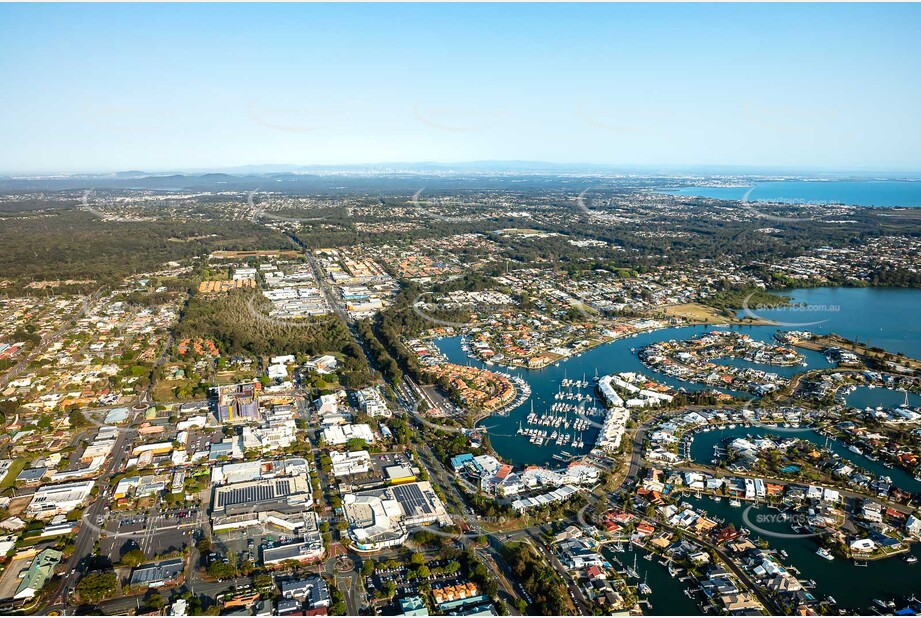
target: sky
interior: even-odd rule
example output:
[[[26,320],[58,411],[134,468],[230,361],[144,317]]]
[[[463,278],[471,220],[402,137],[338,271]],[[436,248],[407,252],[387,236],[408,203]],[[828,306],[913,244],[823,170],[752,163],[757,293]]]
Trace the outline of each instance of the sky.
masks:
[[[643,4],[98,4],[0,4],[0,173],[59,173],[220,168],[257,164],[323,165],[391,162],[517,160],[633,166],[740,166],[795,169],[921,171],[921,36],[921,5],[851,4]]]

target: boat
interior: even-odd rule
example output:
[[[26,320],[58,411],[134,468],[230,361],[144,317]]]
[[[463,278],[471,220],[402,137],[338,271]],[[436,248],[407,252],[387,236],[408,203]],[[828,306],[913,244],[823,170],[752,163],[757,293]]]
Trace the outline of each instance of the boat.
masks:
[[[827,599],[830,604],[837,604],[837,602],[833,596],[829,595],[828,595]]]
[[[738,498],[734,498],[729,501],[729,505],[735,507],[741,507],[741,502]]]
[[[817,550],[816,554],[825,559],[830,561],[834,559],[833,555],[824,547]]]
[[[913,555],[907,555],[904,559],[905,562],[909,564],[914,564],[918,562],[918,557]]]
[[[638,585],[638,589],[639,593],[646,595],[652,594],[652,588],[648,585],[647,581],[648,573],[644,575],[644,581]]]
[[[626,574],[631,577],[638,579],[639,578],[637,568],[637,555],[635,552],[634,557],[634,562],[633,566],[627,566],[625,569]]]
[[[895,603],[891,601],[887,602],[879,599],[873,599],[873,603],[881,608],[886,609],[890,609],[895,607]]]
[[[861,455],[863,454],[863,452],[860,448],[855,445],[849,445],[848,448],[851,452]]]

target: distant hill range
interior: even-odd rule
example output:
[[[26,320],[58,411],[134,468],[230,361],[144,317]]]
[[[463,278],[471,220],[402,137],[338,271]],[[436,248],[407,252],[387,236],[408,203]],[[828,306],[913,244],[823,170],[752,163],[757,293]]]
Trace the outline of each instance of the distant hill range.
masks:
[[[672,168],[635,167],[592,164],[564,164],[534,161],[474,161],[457,163],[409,162],[343,165],[251,165],[218,169],[197,169],[156,172],[133,170],[108,173],[11,175],[0,175],[0,192],[59,191],[90,189],[217,192],[254,190],[286,192],[313,191],[387,191],[403,192],[424,189],[516,188],[521,189],[548,187],[548,179],[581,177],[597,179],[620,176],[674,178],[685,176],[745,176],[754,178],[767,176],[860,177],[855,174],[835,174],[823,172],[734,168],[724,166]],[[879,174],[867,174],[862,177],[881,177]]]

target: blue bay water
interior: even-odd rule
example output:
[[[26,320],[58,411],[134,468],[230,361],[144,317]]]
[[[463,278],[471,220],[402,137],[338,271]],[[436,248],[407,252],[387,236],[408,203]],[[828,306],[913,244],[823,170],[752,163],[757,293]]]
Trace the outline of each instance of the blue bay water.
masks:
[[[757,316],[787,324],[781,327],[787,330],[807,330],[822,334],[834,333],[846,338],[882,348],[893,353],[900,353],[921,360],[921,289],[869,288],[809,288],[777,292],[791,297],[794,302],[803,306],[773,309],[753,310]],[[743,318],[744,312],[740,311],[738,315]]]
[[[688,187],[666,192],[674,195],[695,196],[729,200],[741,200],[747,191],[754,187],[749,197],[749,201],[773,201],[797,203],[840,203],[849,205],[873,207],[921,207],[921,182],[884,180],[848,181],[776,181],[759,183],[743,187]]]

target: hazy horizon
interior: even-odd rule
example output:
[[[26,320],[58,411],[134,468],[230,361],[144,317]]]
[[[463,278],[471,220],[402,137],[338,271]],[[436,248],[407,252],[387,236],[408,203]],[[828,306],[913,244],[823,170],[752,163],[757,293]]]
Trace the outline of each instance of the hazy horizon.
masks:
[[[392,161],[340,163],[292,164],[288,163],[268,164],[255,163],[221,167],[197,166],[156,169],[144,169],[139,166],[125,166],[121,168],[77,171],[51,170],[30,170],[12,171],[0,169],[0,177],[44,177],[137,175],[154,176],[177,175],[198,176],[208,174],[247,175],[292,174],[389,174],[406,173],[511,174],[518,173],[536,175],[544,174],[587,175],[603,174],[618,175],[708,176],[781,177],[845,177],[861,179],[881,178],[896,180],[903,178],[921,177],[921,169],[859,169],[776,166],[756,166],[721,164],[677,164],[643,165],[592,163],[565,163],[535,160],[492,160],[488,161]]]

